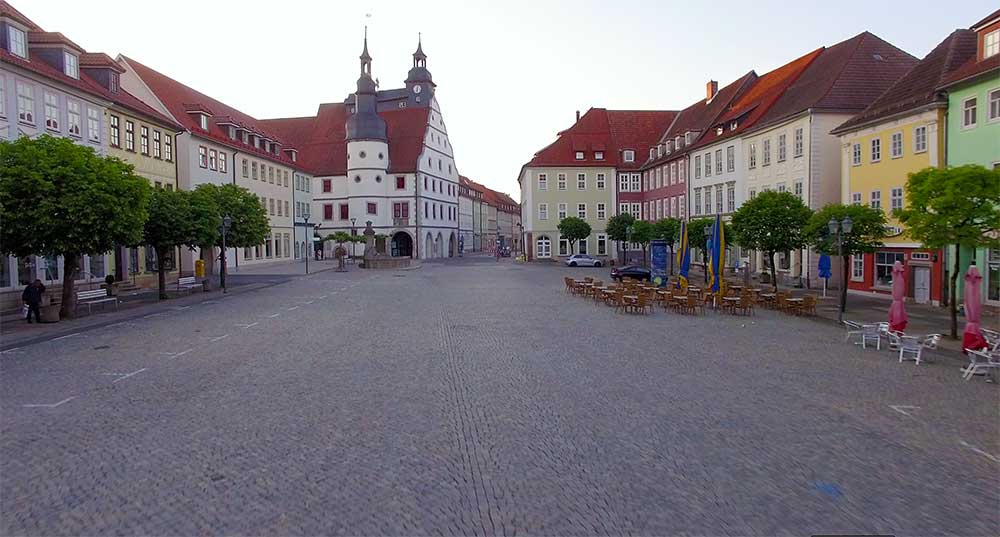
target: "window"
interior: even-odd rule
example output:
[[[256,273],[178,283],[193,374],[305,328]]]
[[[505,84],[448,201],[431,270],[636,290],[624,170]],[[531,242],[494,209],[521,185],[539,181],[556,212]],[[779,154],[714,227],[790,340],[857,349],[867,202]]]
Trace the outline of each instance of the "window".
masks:
[[[157,130],[153,130],[153,156],[158,159],[162,158],[162,149],[161,132]]]
[[[635,158],[635,154],[633,150],[625,150],[623,153],[623,158],[624,162],[634,162]]]
[[[704,156],[704,173],[705,177],[710,177],[712,174],[712,157],[711,153],[706,153]]]
[[[793,153],[794,157],[801,157],[803,154],[803,128],[799,127],[794,130],[794,146]]]
[[[682,219],[686,217],[686,206],[685,195],[681,194],[678,198],[678,213],[677,217]]]
[[[283,186],[287,188],[288,186],[289,188],[289,173],[286,169],[283,173]]]
[[[227,172],[227,155],[223,152],[219,152],[218,157],[218,170],[223,173]]]
[[[567,217],[567,203],[559,203],[557,206],[557,219],[561,220]]]
[[[396,176],[396,189],[398,190],[402,190],[406,188],[406,183],[405,176]]]
[[[0,76],[0,117],[7,117],[6,106],[6,94],[5,81],[4,77]],[[0,268],[4,268],[4,265],[0,264]],[[1,288],[5,285],[0,285]]]
[[[268,200],[269,202],[269,214],[272,215],[272,216],[276,214],[275,207],[275,200],[272,198]]]
[[[711,187],[705,187],[704,190],[704,214],[712,214],[712,205],[711,201],[712,195],[712,191]]]
[[[861,144],[855,143],[852,147],[852,165],[857,166],[861,164],[862,155],[861,148]]]
[[[683,184],[685,182],[686,168],[686,163],[682,160],[677,164],[678,168],[678,183]]]
[[[547,191],[547,174],[538,174],[538,187],[540,191]],[[426,179],[425,177],[425,189],[426,187]]]
[[[851,196],[851,201],[852,205],[861,205],[862,203],[862,193],[860,192],[854,192]]]
[[[561,236],[559,240],[558,251],[559,256],[566,256],[570,254],[569,241],[565,238]]]
[[[203,146],[199,146],[198,150],[199,156],[199,166],[202,168],[208,168],[208,152],[207,148]]]
[[[538,207],[538,214],[539,220],[548,220],[548,203],[540,203]]]
[[[562,190],[560,191],[566,190],[567,186],[566,173],[558,173],[557,176],[557,190]]]
[[[46,91],[44,94],[45,124],[46,128],[57,131],[59,130],[59,99],[58,95]]]
[[[96,143],[100,141],[100,110],[93,108],[88,108],[88,128],[89,140]]]
[[[576,152],[575,153],[575,159],[578,160],[584,160],[584,152],[582,151],[578,151]]]
[[[851,257],[851,279],[854,281],[864,281],[864,255],[855,255]]]
[[[578,241],[578,254],[588,254],[588,238],[583,238]]]
[[[35,121],[34,116],[34,106],[33,87],[24,83],[16,82],[18,113],[18,119],[22,122],[34,125]]]
[[[595,152],[594,156],[595,160],[604,160],[604,153],[599,151],[597,152]]]
[[[735,212],[735,183],[729,183],[727,186],[727,212]]]
[[[694,175],[695,179],[701,179],[701,156],[699,155],[695,157],[694,170]]]
[[[630,214],[636,218],[637,219],[641,218],[641,207],[639,203],[632,203],[631,206]]]
[[[905,262],[905,255],[900,252],[875,252],[875,266],[876,270],[875,277],[875,285],[881,287],[890,287],[892,283],[892,269],[896,261]]]
[[[677,183],[680,179],[678,171],[678,162],[672,162],[669,169],[669,184],[673,185]]]
[[[786,159],[786,134],[782,134],[778,136],[778,162],[784,162]]]
[[[212,148],[209,152],[209,160],[208,165],[209,169],[216,170],[217,168],[217,151]]]
[[[597,203],[596,207],[597,215],[597,219],[602,220],[606,219],[606,203]]]
[[[140,128],[140,150],[141,154],[149,156],[149,130],[147,126],[143,125]],[[215,167],[215,152],[213,149],[212,153],[212,157],[210,163],[212,169],[216,168]]]
[[[393,218],[409,218],[409,202],[393,202]]]
[[[323,179],[322,182],[322,192],[325,193],[331,193],[332,191],[332,180],[330,179]]]
[[[735,146],[730,145],[726,148],[726,152],[727,172],[735,172]]]
[[[694,189],[694,211],[695,215],[701,215],[702,211],[701,205],[702,193],[701,189]]]
[[[349,204],[343,203],[339,205],[339,220],[349,220]]]
[[[770,143],[770,139],[765,139],[762,143],[762,166],[769,166],[771,161]]]
[[[900,158],[903,153],[903,137],[901,132],[891,134],[891,158]]]
[[[112,146],[116,147],[120,147],[120,121],[119,117],[114,115],[110,115],[110,142]]]
[[[749,169],[756,169],[756,155],[757,157],[756,148],[756,143],[750,143],[748,148],[749,154],[748,160],[749,166],[748,164]]]
[[[881,209],[881,190],[873,190],[870,195],[870,207],[874,209]]]
[[[723,172],[722,149],[718,149],[715,153],[715,169],[716,175],[721,175]]]
[[[258,177],[258,166],[257,162],[252,162],[251,167],[251,173],[252,179],[256,180]]]
[[[172,149],[172,134],[168,133],[164,136],[164,159],[167,161],[172,161],[173,154]]]
[[[274,184],[274,169],[271,165],[268,168],[268,182],[272,184]]]
[[[927,130],[926,126],[921,126],[914,129],[914,152],[919,153],[923,152],[927,150]]]
[[[242,177],[244,178],[248,178],[249,176],[249,164],[247,160],[246,159],[242,159],[242,165],[241,169]]]
[[[902,209],[903,205],[903,187],[892,187],[890,194],[890,206],[892,210]]]
[[[963,101],[963,128],[972,128],[976,126],[977,120],[977,97],[973,97]]]
[[[629,191],[630,186],[629,182],[629,178],[628,174],[619,174],[619,192],[625,192]]]
[[[988,99],[989,107],[988,118],[990,122],[1000,120],[1000,89],[995,89],[988,92]]]
[[[134,152],[135,148],[134,139],[134,123],[130,120],[126,120],[125,125],[125,139],[126,143],[125,148],[126,150]],[[70,103],[69,102],[71,110],[73,103]],[[71,116],[71,124],[72,122],[72,114]]]
[[[754,199],[757,193],[755,189],[750,189],[748,192],[748,199]]]
[[[376,203],[368,202],[367,204],[366,211],[368,215],[376,215],[377,213],[377,205]]]
[[[619,206],[619,210],[618,215],[625,214],[630,214],[629,205],[628,203],[620,203]]]
[[[277,215],[279,216],[283,216],[282,203],[280,199],[277,204]]]
[[[540,236],[536,241],[536,257],[541,258],[551,258],[551,244],[550,239],[546,236]]]
[[[208,129],[208,117],[205,115],[200,115],[199,117],[199,121],[201,129],[206,130]]]
[[[787,188],[784,182],[781,182],[776,185],[777,191],[777,192],[781,193],[786,192]]]
[[[639,174],[631,174],[631,190],[635,192],[641,192],[641,182],[640,184],[641,179]]]
[[[794,195],[801,200],[803,198],[803,194],[804,184],[802,179],[796,179],[793,185]]]
[[[586,174],[580,172],[577,176],[577,190],[586,190]]]
[[[597,243],[597,250],[596,255],[607,255],[607,236],[604,234],[598,234],[596,239]]]
[[[1000,53],[1000,30],[994,30],[983,37],[983,59],[988,58]]]
[[[723,211],[723,185],[717,185],[715,191],[716,189],[716,212],[720,215]]]
[[[582,219],[586,219],[587,215],[587,205],[584,203],[579,203],[577,209],[577,217]]]
[[[871,140],[871,151],[870,158],[871,162],[876,162],[880,161],[881,157],[881,142],[880,138],[876,138]]]
[[[20,29],[13,26],[8,23],[8,36],[10,52],[22,58],[27,58],[26,37],[25,32]]]
[[[72,78],[77,79],[79,78],[79,58],[75,55],[64,51],[64,74]]]
[[[599,190],[606,190],[606,175],[603,173],[597,173],[596,176],[596,188]]]

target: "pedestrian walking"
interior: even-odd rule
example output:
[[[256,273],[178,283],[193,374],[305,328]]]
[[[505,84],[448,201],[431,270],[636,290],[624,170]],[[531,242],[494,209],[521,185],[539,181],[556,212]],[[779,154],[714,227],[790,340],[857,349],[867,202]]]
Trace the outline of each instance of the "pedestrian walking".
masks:
[[[22,293],[22,300],[27,308],[26,319],[28,323],[32,323],[31,317],[33,313],[37,322],[41,324],[40,313],[40,305],[42,297],[45,291],[45,288],[40,279],[36,279],[32,283],[28,284]]]

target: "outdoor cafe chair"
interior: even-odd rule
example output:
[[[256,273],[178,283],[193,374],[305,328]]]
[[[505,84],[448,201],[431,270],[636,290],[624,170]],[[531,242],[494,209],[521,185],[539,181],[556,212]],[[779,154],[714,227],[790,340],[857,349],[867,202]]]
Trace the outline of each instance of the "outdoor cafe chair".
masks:
[[[743,315],[751,315],[755,314],[755,302],[752,294],[745,294],[740,297],[739,308]]]
[[[993,352],[1000,351],[1000,332],[993,330],[985,328],[981,328],[981,332],[986,340],[989,346],[989,350]]]
[[[1000,356],[987,350],[964,349],[970,361],[969,365],[963,369],[963,378],[968,381],[976,374],[989,372],[992,369],[1000,368]]]
[[[575,285],[575,281],[572,278],[568,277],[564,277],[564,283],[565,287],[564,291],[568,293],[572,293]]]
[[[862,325],[862,346],[865,350],[870,342],[875,344],[877,350],[880,350],[881,340],[881,333],[878,325],[874,324]]]
[[[812,295],[806,295],[803,297],[803,301],[800,307],[801,313],[808,314],[814,316],[817,314],[816,308],[818,302],[816,297]]]
[[[889,349],[894,351],[900,349],[901,343],[901,338],[905,336],[904,332],[898,331],[887,330],[884,334],[886,337]]]
[[[845,341],[849,341],[852,336],[858,336],[862,334],[862,324],[853,321],[845,320],[844,319],[843,324],[847,331],[846,332]]]
[[[915,360],[917,366],[920,364],[924,347],[921,341],[918,337],[912,336],[900,335],[898,340],[899,358],[899,362],[902,363],[904,359],[911,359]]]

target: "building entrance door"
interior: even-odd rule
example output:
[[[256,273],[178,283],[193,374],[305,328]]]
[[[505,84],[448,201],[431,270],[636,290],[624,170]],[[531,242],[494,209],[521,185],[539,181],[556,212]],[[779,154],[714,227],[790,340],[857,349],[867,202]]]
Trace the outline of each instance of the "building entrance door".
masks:
[[[916,303],[925,304],[930,302],[930,291],[931,269],[928,267],[918,267],[920,266],[914,268],[914,299]]]

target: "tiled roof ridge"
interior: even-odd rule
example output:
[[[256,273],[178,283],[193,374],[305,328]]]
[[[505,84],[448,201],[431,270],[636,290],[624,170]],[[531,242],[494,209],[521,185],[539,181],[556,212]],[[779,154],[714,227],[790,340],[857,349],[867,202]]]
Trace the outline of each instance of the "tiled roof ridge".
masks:
[[[950,68],[957,52],[958,40],[957,38],[958,34],[972,30],[956,29],[945,39],[948,41],[948,48],[943,68],[941,70],[935,85],[935,89],[942,84],[947,77],[956,69],[961,66],[964,61],[958,65],[954,66],[954,68]]]
[[[0,0],[0,14],[7,14],[9,17],[14,19],[28,27],[31,31],[42,30],[36,23],[14,7],[5,0]]]
[[[866,30],[849,39],[848,42],[853,41],[855,42],[850,54],[846,55],[845,60],[839,67],[836,76],[831,79],[831,82],[822,95],[816,101],[816,103],[822,102],[830,93],[836,85],[836,80],[843,74],[845,69],[850,62],[851,58],[857,53],[865,39],[870,36],[875,37],[870,31]],[[832,47],[821,47],[824,52]]]

